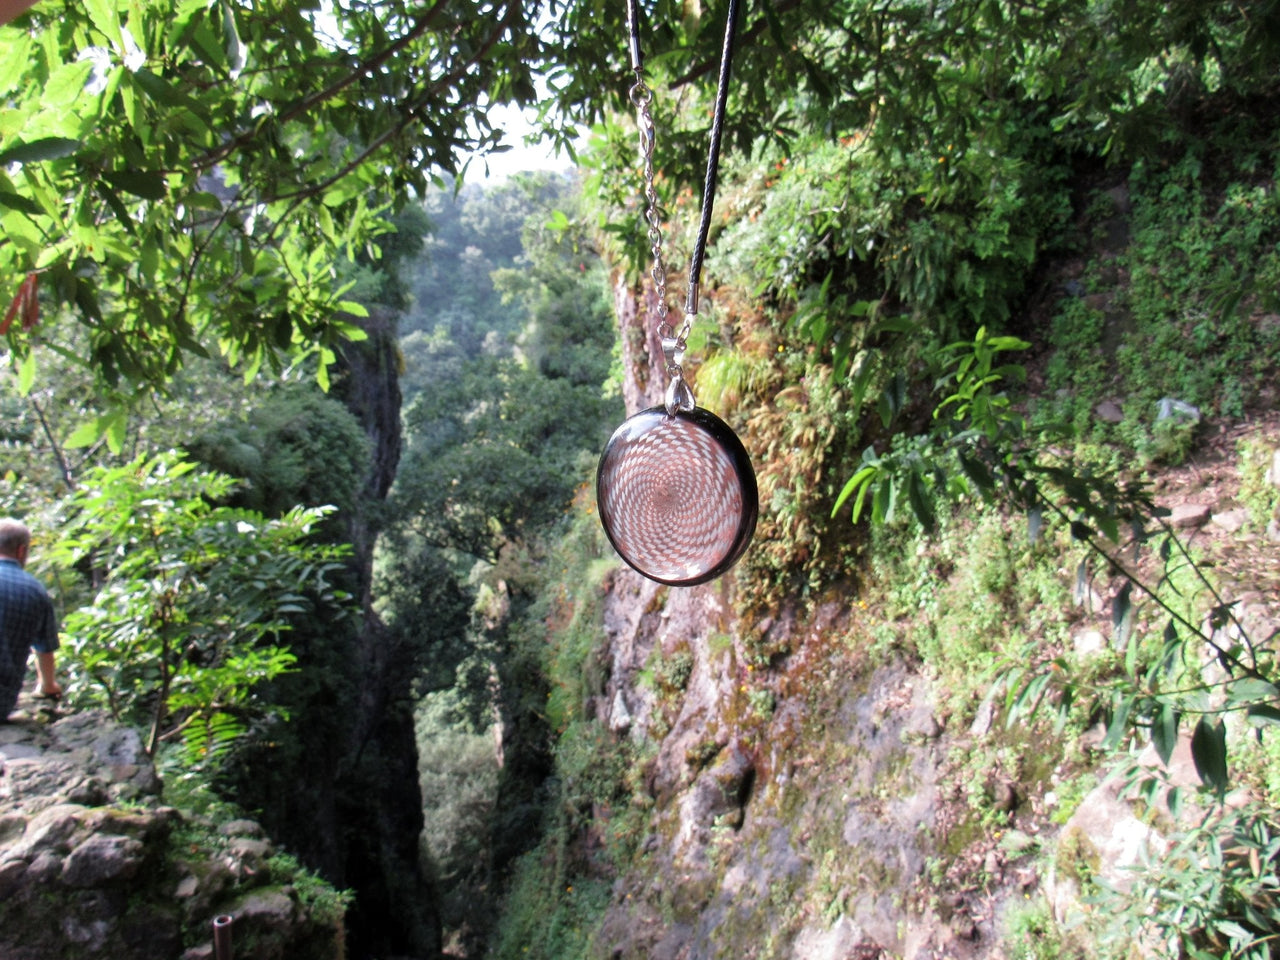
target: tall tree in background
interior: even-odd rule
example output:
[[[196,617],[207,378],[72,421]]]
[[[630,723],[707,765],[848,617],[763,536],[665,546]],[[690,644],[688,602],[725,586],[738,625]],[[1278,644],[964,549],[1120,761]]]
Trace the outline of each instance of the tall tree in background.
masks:
[[[613,406],[601,397],[613,337],[603,264],[561,211],[562,232],[546,227],[558,205],[574,209],[579,201],[576,186],[562,179],[532,176],[471,197],[462,209],[452,244],[429,247],[427,268],[411,284],[420,299],[409,321],[419,328],[405,340],[406,360],[417,367],[406,391],[406,456],[393,496],[398,517],[427,547],[493,563],[506,545],[538,533],[560,516],[575,487],[590,470],[580,461],[587,450],[592,457],[607,436],[606,413]],[[477,265],[468,273],[461,264]]]

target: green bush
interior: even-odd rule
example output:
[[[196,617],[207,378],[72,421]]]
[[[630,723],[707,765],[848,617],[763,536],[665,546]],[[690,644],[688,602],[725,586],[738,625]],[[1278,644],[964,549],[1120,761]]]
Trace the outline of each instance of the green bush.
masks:
[[[1280,829],[1271,810],[1252,806],[1237,809],[1215,806],[1195,826],[1170,838],[1172,846],[1168,854],[1145,862],[1127,891],[1101,884],[1097,901],[1101,914],[1115,918],[1102,941],[1114,957],[1129,956],[1129,945],[1142,939],[1159,945],[1165,956],[1205,958],[1216,960],[1271,960],[1280,937]]]
[[[292,669],[296,659],[283,642],[293,616],[322,605],[337,613],[345,597],[329,584],[348,552],[345,548],[308,544],[308,534],[331,510],[294,508],[273,521],[251,511],[216,506],[234,487],[229,476],[198,472],[195,465],[171,454],[113,469],[94,468],[83,473],[80,486],[59,504],[64,519],[58,536],[43,559],[60,570],[55,579],[66,590],[62,601],[73,607],[62,618],[68,642],[68,694],[76,703],[106,707],[115,718],[145,726],[149,754],[166,742],[182,743],[188,763],[202,764],[219,756],[256,721],[272,713],[253,688]],[[81,582],[82,573],[93,570],[92,583]]]

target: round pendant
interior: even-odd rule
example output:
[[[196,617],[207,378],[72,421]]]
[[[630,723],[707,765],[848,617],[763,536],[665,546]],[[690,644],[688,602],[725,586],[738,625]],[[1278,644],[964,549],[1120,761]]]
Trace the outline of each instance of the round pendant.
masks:
[[[745,448],[730,426],[702,407],[670,416],[663,405],[630,416],[614,433],[602,453],[597,474],[597,497],[601,520],[607,536],[622,559],[646,577],[665,584],[685,586],[704,582],[725,573],[741,556],[753,536],[758,514],[758,495],[755,475]]]

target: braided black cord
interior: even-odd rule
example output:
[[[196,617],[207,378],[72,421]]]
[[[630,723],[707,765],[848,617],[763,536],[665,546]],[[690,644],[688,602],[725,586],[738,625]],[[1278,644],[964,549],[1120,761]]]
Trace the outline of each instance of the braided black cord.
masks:
[[[697,315],[700,276],[712,215],[722,137],[728,94],[735,34],[741,0],[729,0],[713,118],[699,228],[691,256],[686,315]],[[631,65],[641,82],[643,66],[639,34],[639,19],[638,0],[627,0],[627,15]]]
[[[739,0],[730,0],[726,20],[726,24],[711,133],[699,228],[690,263],[688,296],[686,303],[686,315],[696,315],[698,311],[698,295],[701,270],[710,227],[718,170],[719,156],[727,102],[736,24],[740,4]]]
[[[629,47],[632,70],[637,74],[637,79],[642,80],[643,65],[639,34],[639,23],[638,0],[628,0],[627,7],[627,21],[629,36]]]

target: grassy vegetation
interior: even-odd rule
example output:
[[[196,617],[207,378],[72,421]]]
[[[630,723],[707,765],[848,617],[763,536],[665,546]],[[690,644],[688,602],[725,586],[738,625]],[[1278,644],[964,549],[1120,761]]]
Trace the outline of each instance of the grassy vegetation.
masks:
[[[1160,416],[1159,400],[1170,398],[1195,407],[1205,416],[1239,419],[1271,383],[1280,353],[1280,325],[1268,318],[1280,273],[1280,212],[1273,187],[1249,167],[1209,168],[1202,147],[1191,147],[1177,162],[1135,164],[1122,189],[1128,213],[1115,210],[1111,192],[1098,192],[1082,226],[1120,222],[1129,240],[1120,250],[1095,252],[1056,309],[1047,346],[1052,352],[1046,368],[1046,393],[1035,411],[1040,424],[1065,426],[1076,438],[1112,441],[1142,454],[1155,464],[1180,464],[1196,440],[1195,424]],[[1124,419],[1113,425],[1094,415],[1099,403],[1119,400]]]

